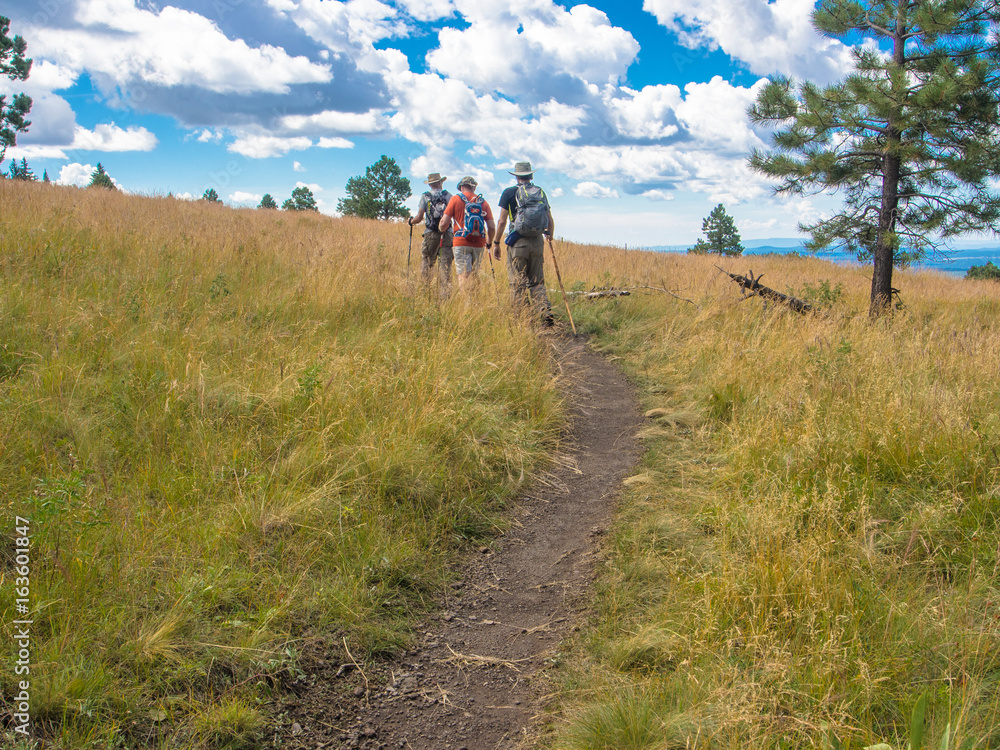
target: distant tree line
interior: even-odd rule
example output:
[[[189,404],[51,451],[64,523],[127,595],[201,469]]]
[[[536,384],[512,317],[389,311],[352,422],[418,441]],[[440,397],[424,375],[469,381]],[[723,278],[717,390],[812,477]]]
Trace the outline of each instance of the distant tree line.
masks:
[[[281,208],[290,211],[313,211],[318,212],[318,207],[312,191],[307,187],[301,186],[293,189],[291,197],[284,201]],[[270,193],[265,193],[257,207],[261,209],[277,209],[278,205]],[[203,194],[201,200],[212,203],[223,203],[214,188],[207,188]]]
[[[291,211],[311,211],[318,212],[318,206],[312,191],[307,187],[301,186],[293,189],[291,196],[283,202],[281,209]],[[6,172],[0,172],[0,178],[25,181],[39,181],[25,158],[12,161]],[[117,189],[113,180],[101,163],[98,163],[91,175],[90,181],[87,187],[98,187],[113,190]],[[223,203],[214,187],[204,190],[201,200],[211,203]],[[257,208],[270,209],[277,209],[278,205],[270,194],[266,192]],[[49,184],[50,180],[46,169],[43,173],[42,181]]]

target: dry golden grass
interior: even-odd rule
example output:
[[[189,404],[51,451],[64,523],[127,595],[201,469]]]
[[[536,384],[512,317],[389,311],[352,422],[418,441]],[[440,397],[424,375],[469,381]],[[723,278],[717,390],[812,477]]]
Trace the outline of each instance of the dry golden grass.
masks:
[[[627,367],[643,388],[651,426],[642,433],[649,447],[643,471],[626,486],[630,501],[621,518],[610,563],[601,581],[599,624],[588,634],[566,676],[564,712],[552,742],[560,748],[771,747],[823,746],[830,732],[851,748],[883,741],[905,745],[911,705],[929,691],[929,734],[937,745],[949,724],[949,747],[996,747],[1000,739],[1000,620],[997,607],[1000,421],[996,372],[1000,372],[1000,286],[932,273],[896,272],[904,306],[892,317],[873,323],[867,317],[871,269],[835,265],[816,258],[668,256],[565,246],[560,258],[564,278],[585,286],[660,287],[678,295],[639,290],[639,296],[574,302],[576,321]],[[741,300],[738,287],[715,267],[763,276],[762,283],[782,292],[824,291],[831,304],[819,315],[800,316],[758,298]]]
[[[295,671],[304,641],[340,632],[358,657],[404,646],[411,620],[442,582],[449,556],[467,540],[490,535],[504,524],[500,511],[522,482],[540,472],[561,424],[559,390],[543,344],[507,314],[506,302],[487,284],[472,300],[456,296],[444,303],[416,283],[420,249],[415,246],[409,279],[406,266],[408,228],[398,224],[253,210],[0,180],[0,476],[8,543],[15,514],[32,519],[33,704],[37,730],[55,747],[218,743],[230,735],[251,743],[259,718],[249,707],[275,676]],[[7,622],[13,618],[13,579],[4,572],[0,610]],[[144,719],[178,694],[190,697],[162,719]],[[4,692],[16,682],[10,660],[0,664]]]

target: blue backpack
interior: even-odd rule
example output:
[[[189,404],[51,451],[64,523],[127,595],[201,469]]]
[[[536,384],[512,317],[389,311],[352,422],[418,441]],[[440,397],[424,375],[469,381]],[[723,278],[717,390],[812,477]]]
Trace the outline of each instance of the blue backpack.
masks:
[[[476,195],[473,200],[466,198],[464,194],[458,193],[464,203],[464,226],[455,232],[455,237],[466,238],[486,238],[487,232],[485,217],[484,199],[482,195]]]

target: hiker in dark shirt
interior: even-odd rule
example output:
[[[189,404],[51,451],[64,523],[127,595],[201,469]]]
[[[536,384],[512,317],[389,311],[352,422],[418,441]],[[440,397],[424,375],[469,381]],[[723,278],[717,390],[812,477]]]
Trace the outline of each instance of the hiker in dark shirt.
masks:
[[[532,183],[533,172],[530,162],[518,162],[512,174],[517,178],[517,184],[504,190],[498,203],[500,210],[496,239],[493,245],[494,257],[499,260],[501,239],[510,217],[510,230],[502,241],[507,245],[507,264],[510,283],[515,301],[522,300],[529,303],[538,310],[545,325],[551,325],[553,321],[550,304],[546,294],[543,267],[545,237],[551,238],[554,230],[554,223],[547,197],[542,189]]]

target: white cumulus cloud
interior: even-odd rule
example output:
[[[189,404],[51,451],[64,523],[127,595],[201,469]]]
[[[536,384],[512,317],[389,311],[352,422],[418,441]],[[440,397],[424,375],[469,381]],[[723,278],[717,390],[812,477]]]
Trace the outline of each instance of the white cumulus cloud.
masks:
[[[316,145],[320,148],[329,149],[329,148],[344,149],[350,149],[354,147],[354,143],[348,139],[337,137],[321,137]]]
[[[123,86],[139,81],[150,86],[191,86],[219,93],[286,92],[291,84],[329,81],[331,74],[328,65],[315,63],[302,56],[291,56],[282,49],[268,44],[252,47],[240,39],[230,39],[209,18],[170,6],[157,10],[148,10],[137,7],[133,0],[82,0],[76,4],[75,29],[29,25],[23,34],[31,41],[32,52],[70,71],[69,76],[85,70]]]
[[[584,4],[577,5],[568,10],[550,0],[530,0],[509,4],[462,0],[457,5],[469,27],[464,29],[446,28],[439,33],[439,47],[426,56],[431,70],[446,74],[459,71],[463,81],[483,92],[496,90],[512,96],[530,94],[561,75],[587,82],[601,83],[616,82],[622,78],[639,50],[639,45],[627,30],[613,26],[604,12]]]
[[[665,201],[675,200],[673,194],[660,189],[652,189],[640,193],[640,196],[650,200]]]
[[[323,134],[372,134],[384,130],[387,125],[384,115],[376,110],[360,113],[325,110],[324,111],[309,115],[290,115],[280,118],[276,127],[290,134],[298,133]]]
[[[236,204],[259,204],[259,203],[263,196],[262,194],[251,193],[243,191],[235,191],[228,196],[231,203]]]
[[[295,150],[304,150],[310,148],[313,144],[311,139],[307,137],[286,137],[267,135],[259,134],[243,134],[227,147],[229,151],[240,154],[249,158],[265,158],[281,156]]]
[[[83,187],[89,184],[93,172],[95,167],[89,164],[72,163],[66,165],[61,168],[59,176],[54,183],[59,185]]]
[[[643,9],[656,17],[658,22],[677,35],[679,42],[690,48],[720,49],[731,57],[747,64],[751,71],[760,75],[780,73],[827,83],[842,77],[853,66],[849,48],[838,41],[821,35],[812,27],[811,16],[816,2],[812,0],[644,0]]]
[[[596,182],[590,181],[586,181],[578,184],[573,190],[574,194],[584,198],[599,199],[618,198],[619,194],[616,190],[603,186]]]
[[[634,138],[661,139],[675,135],[679,129],[672,115],[682,103],[681,91],[676,85],[649,85],[638,91],[623,87],[619,90],[609,86],[605,90],[605,101],[617,133]]]
[[[155,135],[144,127],[130,126],[124,130],[113,123],[99,124],[91,131],[77,125],[71,147],[75,150],[87,150],[107,152],[138,151],[151,151],[157,146],[158,140]]]

